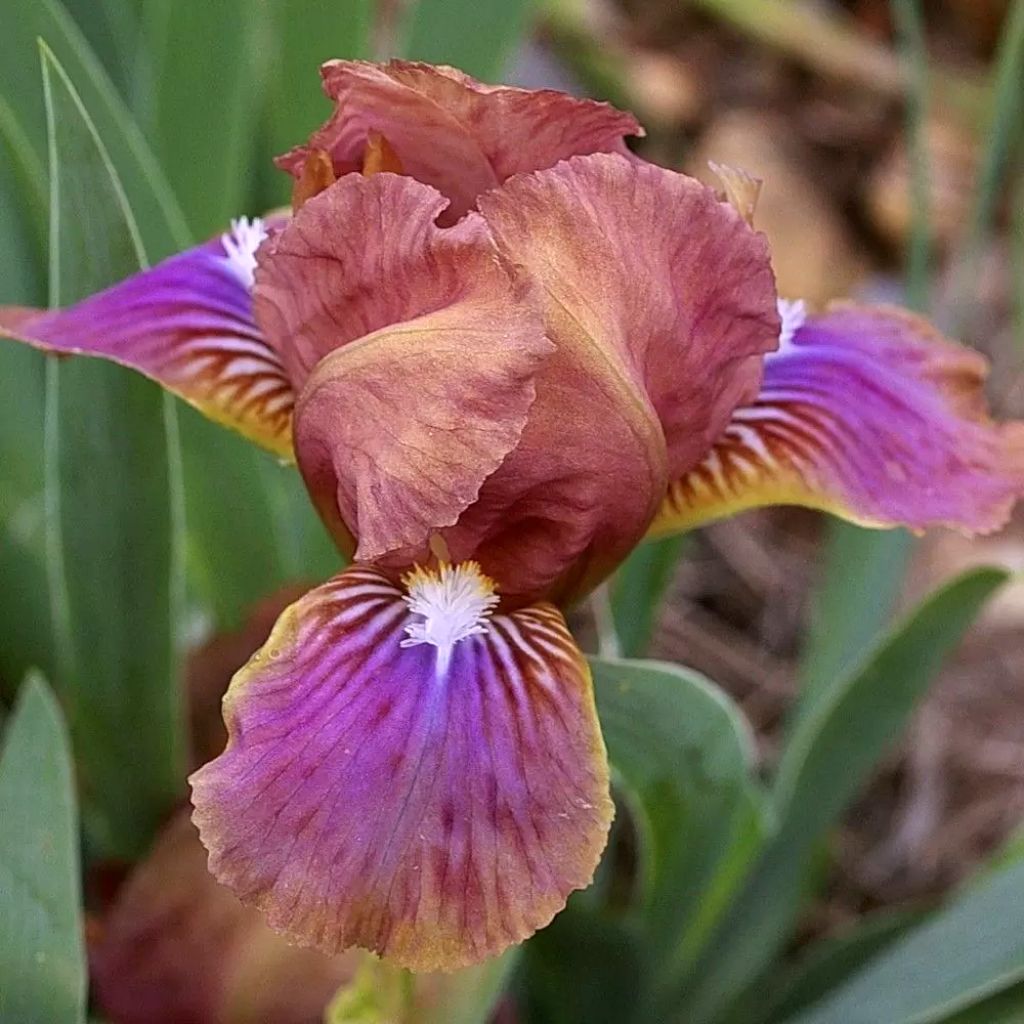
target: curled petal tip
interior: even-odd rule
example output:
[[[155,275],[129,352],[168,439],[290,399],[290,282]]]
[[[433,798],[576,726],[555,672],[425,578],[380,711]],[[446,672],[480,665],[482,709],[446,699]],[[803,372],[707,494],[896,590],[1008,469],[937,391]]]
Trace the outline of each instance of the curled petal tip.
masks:
[[[490,958],[545,925],[562,906],[571,891],[590,883],[612,817],[607,768],[586,664],[555,609],[543,605],[487,618],[484,631],[465,630],[442,659],[438,642],[401,643],[424,614],[453,614],[448,605],[412,610],[401,591],[375,570],[356,566],[303,598],[283,616],[262,653],[236,676],[225,704],[230,740],[225,754],[192,776],[194,815],[216,877],[295,940],[331,952],[357,944],[416,971],[449,970]]]
[[[721,198],[732,206],[749,226],[753,226],[755,212],[763,185],[763,180],[740,168],[715,162],[709,161],[709,167],[719,180],[722,186]]]
[[[280,167],[298,178],[312,150],[328,151],[338,176],[376,162],[374,135],[385,137],[403,172],[438,189],[451,201],[441,220],[451,224],[475,207],[478,196],[516,174],[549,166],[576,154],[599,152],[627,152],[623,137],[643,132],[633,116],[608,105],[550,90],[532,90],[486,85],[453,68],[398,60],[383,64],[335,59],[321,66],[324,90],[337,106],[333,115],[308,141],[277,159]]]

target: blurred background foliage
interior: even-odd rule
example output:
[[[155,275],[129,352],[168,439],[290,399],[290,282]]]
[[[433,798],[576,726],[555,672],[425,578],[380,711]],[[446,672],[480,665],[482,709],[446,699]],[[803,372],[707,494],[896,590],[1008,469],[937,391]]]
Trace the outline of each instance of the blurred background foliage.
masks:
[[[806,512],[776,509],[640,548],[573,626],[592,639],[598,703],[615,775],[619,817],[596,883],[521,952],[478,974],[418,981],[363,965],[324,1010],[334,1022],[609,1024],[907,1024],[1024,1021],[1024,688],[1024,592],[1005,570],[1024,570],[1024,523],[986,541],[869,533]],[[994,0],[65,0],[0,0],[0,304],[65,304],[222,229],[230,217],[286,205],[290,186],[271,158],[302,139],[329,113],[315,70],[327,58],[403,56],[454,64],[483,79],[570,89],[632,107],[648,128],[644,156],[704,177],[708,158],[743,166],[767,180],[757,222],[771,240],[781,293],[819,303],[847,293],[919,307],[994,360],[992,400],[1004,415],[1024,412],[1024,1]],[[264,637],[285,589],[321,580],[340,567],[294,473],[116,366],[45,360],[18,345],[0,345],[0,677],[7,715],[0,773],[0,1021],[21,1024],[136,1020],[93,982],[91,1005],[82,941],[82,883],[89,940],[130,984],[157,985],[109,953],[146,868],[170,840],[162,827],[184,796],[185,767],[223,742],[216,708],[227,679]],[[171,1015],[159,1020],[305,1021],[321,1013]],[[243,946],[270,941],[247,919]]]

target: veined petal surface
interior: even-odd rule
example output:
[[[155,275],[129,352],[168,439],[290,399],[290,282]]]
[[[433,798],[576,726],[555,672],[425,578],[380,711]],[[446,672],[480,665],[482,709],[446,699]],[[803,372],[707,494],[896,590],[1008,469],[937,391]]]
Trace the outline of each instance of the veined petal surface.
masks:
[[[483,222],[476,214],[452,228],[440,229],[433,222],[444,201],[434,189],[407,178],[385,173],[368,178],[347,176],[307,203],[268,248],[257,275],[257,314],[294,379],[303,381],[295,419],[295,446],[299,467],[321,514],[336,536],[349,532],[358,538],[357,559],[369,561],[393,554],[402,565],[425,555],[430,534],[453,524],[478,494],[482,483],[517,444],[535,397],[533,377],[553,348],[526,288],[501,261]]]
[[[213,420],[233,428],[280,456],[291,457],[291,419],[295,392],[278,357],[267,344],[253,317],[252,294],[255,253],[265,234],[262,222],[239,220],[220,238],[179,254],[69,308],[29,315],[22,309],[0,316],[0,334],[54,353],[98,356],[142,372],[191,404]]]
[[[923,528],[939,524],[977,533],[999,529],[1024,491],[1024,423],[994,424],[987,414],[982,391],[987,368],[983,357],[941,337],[926,320],[901,310],[848,305],[788,326],[780,350],[766,358],[764,383],[757,401],[739,408],[700,466],[671,485],[651,535],[664,535],[755,506],[790,503],[822,509],[865,526]]]
[[[611,154],[576,157],[549,169],[509,179],[502,188],[481,197],[480,208],[505,258],[524,269],[539,288],[547,332],[557,351],[537,373],[537,397],[521,442],[483,487],[479,499],[446,538],[455,558],[477,558],[502,583],[505,599],[532,600],[539,594],[564,602],[586,591],[619,561],[643,535],[671,478],[697,463],[738,402],[757,393],[762,353],[777,343],[778,319],[766,243],[731,207],[694,179]]]
[[[556,609],[545,604],[491,617],[480,632],[465,631],[448,651],[418,640],[406,628],[423,624],[396,587],[375,569],[353,566],[285,611],[264,648],[234,678],[224,704],[230,740],[224,754],[192,776],[194,815],[215,876],[295,940],[331,952],[359,944],[416,971],[457,968],[495,955],[547,923],[574,889],[589,884],[612,816],[606,759],[594,708],[590,673]]]
[[[475,206],[477,197],[514,174],[548,167],[569,156],[598,152],[627,153],[622,137],[643,133],[633,116],[603,103],[580,99],[552,90],[531,90],[482,84],[454,68],[402,61],[384,64],[335,60],[324,64],[321,70],[325,92],[336,104],[335,113],[308,141],[278,159],[279,166],[300,179],[307,156],[316,150],[329,152],[338,175],[361,169],[370,132],[380,133],[389,143],[406,174],[434,186],[451,201],[441,218],[442,223],[452,223]]]

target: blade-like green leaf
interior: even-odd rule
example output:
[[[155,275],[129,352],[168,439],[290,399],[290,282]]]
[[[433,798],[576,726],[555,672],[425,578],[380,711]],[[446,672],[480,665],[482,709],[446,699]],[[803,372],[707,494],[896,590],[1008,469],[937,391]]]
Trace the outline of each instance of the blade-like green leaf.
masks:
[[[626,796],[638,834],[640,853],[640,893],[635,922],[662,974],[678,978],[684,974],[756,850],[765,827],[751,775],[752,742],[747,723],[725,695],[695,673],[664,663],[591,659],[598,710],[612,766]]]
[[[519,1001],[524,1010],[523,1021],[565,1024],[650,1024],[654,1021],[648,1001],[650,988],[649,969],[642,942],[632,929],[614,917],[583,907],[575,897],[566,909],[525,945],[520,983],[521,991]]]
[[[268,79],[268,146],[264,156],[269,168],[269,159],[304,141],[330,114],[331,106],[320,88],[319,65],[332,58],[358,59],[370,57],[370,30],[373,13],[373,0],[273,0],[271,8],[277,51]],[[288,200],[291,178],[276,171],[277,176],[274,193],[279,204]]]
[[[879,911],[867,917],[846,933],[820,941],[811,946],[797,963],[769,993],[766,1004],[762,993],[763,1012],[755,1015],[754,1020],[780,1024],[821,999],[919,923],[924,915],[919,912],[905,912]]]
[[[5,0],[0,38],[0,96],[42,165],[46,156],[45,111],[38,75],[37,38],[44,39],[72,78],[109,149],[112,161],[122,176],[124,190],[147,245],[147,254],[151,259],[162,258],[187,243],[188,233],[184,218],[163,175],[118,94],[77,27],[56,0]]]
[[[63,0],[64,7],[86,39],[107,73],[123,95],[129,95],[137,60],[139,56],[137,12],[141,5],[129,0]]]
[[[245,210],[251,186],[246,174],[253,153],[257,111],[262,101],[264,74],[272,54],[264,4],[243,0],[185,3],[175,0],[150,0],[143,7],[141,37],[149,58],[151,81],[141,84],[150,100],[141,122],[148,125],[157,155],[183,207],[193,233],[200,238],[222,230],[231,217],[254,211]]]
[[[813,599],[809,635],[802,661],[799,699],[794,710],[794,723],[812,710],[820,699],[826,699],[831,687],[839,683],[861,656],[882,633],[890,619],[901,587],[912,546],[912,539],[904,530],[884,531],[867,530],[838,520],[830,520],[821,583]]]
[[[318,583],[339,571],[344,563],[316,516],[296,470],[279,465],[242,438],[215,425],[190,408],[180,407],[188,531],[188,562],[195,595],[213,614],[218,628],[233,628],[240,623],[248,609],[260,598],[286,584],[299,582]]]
[[[78,1024],[84,1020],[86,983],[80,902],[77,814],[68,740],[59,708],[41,677],[30,676],[22,687],[14,713],[8,722],[0,758],[0,1001],[0,1021],[16,1024]]]
[[[49,615],[44,563],[42,446],[43,432],[43,356],[24,347],[0,340],[0,578],[7,583],[0,590],[0,686],[12,687],[32,665],[51,673]],[[39,305],[45,304],[45,175],[42,164],[5,101],[0,96],[0,304]]]
[[[1005,181],[1005,175],[1012,162],[1024,133],[1021,114],[1024,106],[1024,0],[1013,0],[1007,11],[992,72],[991,88],[992,100],[987,123],[979,137],[984,140],[973,195],[973,208],[965,239],[955,260],[950,303],[954,328],[959,328],[964,322],[972,290],[976,287],[977,268],[986,235],[990,232]]]
[[[946,910],[901,939],[831,995],[792,1021],[797,1024],[934,1024],[1024,979],[1024,864],[1017,864],[972,887]]]
[[[1011,988],[942,1019],[942,1024],[1024,1024],[1024,983],[1019,983]]]
[[[501,77],[505,67],[527,28],[533,11],[531,0],[417,0],[412,5],[405,30],[402,51],[409,58],[435,63],[450,64],[484,80],[493,80]]]
[[[945,656],[955,646],[988,597],[1007,579],[1007,573],[994,569],[980,569],[965,574],[935,593],[850,675],[797,724],[780,766],[776,788],[779,828],[702,955],[691,990],[686,993],[692,1024],[713,1020],[749,984],[786,941],[801,904],[807,866],[817,844],[853,798],[884,751],[899,734],[919,697],[924,693]]]
[[[84,790],[83,817],[90,837],[101,853],[129,858],[140,853],[180,790],[183,779],[177,617],[180,612],[181,497],[179,456],[173,403],[153,382],[101,360],[81,359],[47,364],[46,475],[50,574],[61,694],[67,708]],[[138,231],[106,149],[72,83],[52,52],[42,43],[43,73],[50,138],[52,304],[67,304],[123,276],[144,259]]]
[[[644,543],[636,549],[616,572],[610,586],[612,612],[622,654],[629,658],[643,657],[646,653],[655,627],[657,614],[685,542],[685,534]]]

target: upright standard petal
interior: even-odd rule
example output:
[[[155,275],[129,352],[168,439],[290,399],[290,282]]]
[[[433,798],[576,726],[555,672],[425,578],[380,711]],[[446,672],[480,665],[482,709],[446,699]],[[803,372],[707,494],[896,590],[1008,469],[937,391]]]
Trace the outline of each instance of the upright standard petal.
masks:
[[[235,676],[224,704],[230,740],[223,755],[192,776],[194,815],[215,876],[294,939],[332,953],[355,943],[415,970],[452,969],[495,955],[549,922],[572,890],[588,884],[604,844],[612,813],[604,748],[595,713],[589,670],[556,609],[543,605],[494,616],[492,587],[472,564],[410,574],[405,594],[374,569],[351,567],[286,610],[263,649]]]
[[[99,356],[139,371],[189,402],[210,418],[234,429],[281,456],[291,457],[291,421],[294,391],[275,352],[267,345],[252,315],[252,290],[256,251],[267,233],[262,222],[240,219],[222,237],[173,257],[67,309],[0,317],[0,335],[20,340],[51,353]]]
[[[994,424],[987,415],[982,390],[987,367],[981,356],[945,339],[925,320],[899,309],[844,306],[805,320],[801,303],[783,303],[782,347],[766,359],[764,385],[757,401],[739,409],[700,465],[671,486],[651,534],[664,535],[755,506],[786,504],[811,506],[870,527],[945,525],[971,532],[989,532],[1003,525],[1015,501],[1024,494],[1024,423]]]
[[[324,519],[335,534],[358,536],[357,559],[374,560],[390,555],[403,566],[426,554],[430,535],[454,523],[478,494],[482,483],[517,445],[535,396],[533,377],[553,348],[525,288],[502,262],[482,221],[476,215],[447,230],[433,224],[443,200],[433,189],[407,178],[383,173],[368,179],[350,175],[307,202],[267,251],[258,274],[257,311],[271,341],[302,388],[295,417],[295,447],[300,470]]]
[[[516,177],[481,199],[480,207],[506,260],[524,268],[540,289],[547,333],[558,349],[537,374],[537,399],[519,445],[484,485],[477,502],[445,537],[455,558],[478,557],[487,572],[501,580],[506,601],[532,600],[541,595],[565,602],[586,591],[624,557],[648,527],[669,480],[696,463],[739,401],[757,392],[761,354],[775,344],[779,327],[765,239],[749,229],[739,214],[694,179],[610,154],[574,158],[550,169]]]
[[[580,99],[552,90],[530,90],[485,85],[452,68],[400,61],[383,64],[337,60],[326,63],[321,70],[325,92],[336,104],[335,113],[305,144],[279,158],[278,165],[300,179],[308,156],[317,151],[329,152],[338,175],[361,169],[371,133],[378,133],[388,142],[406,174],[434,186],[451,201],[441,220],[450,224],[475,207],[477,197],[517,173],[545,168],[573,155],[601,152],[626,152],[623,136],[643,134],[634,117],[603,103]]]

